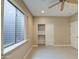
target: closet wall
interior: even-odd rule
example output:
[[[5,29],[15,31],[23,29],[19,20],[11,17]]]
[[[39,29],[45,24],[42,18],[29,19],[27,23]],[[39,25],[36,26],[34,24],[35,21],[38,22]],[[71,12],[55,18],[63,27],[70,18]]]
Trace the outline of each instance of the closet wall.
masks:
[[[38,24],[53,24],[54,26],[54,45],[70,45],[70,18],[68,17],[63,17],[61,16],[57,17],[53,17],[49,16],[51,17],[47,16],[35,16],[34,19],[34,36],[33,45],[37,45],[38,43],[38,38],[37,34],[38,36],[38,31],[37,30]]]
[[[37,29],[38,33],[38,37],[37,35],[38,39],[37,37],[39,47],[40,45],[45,46],[53,46],[54,44],[54,25],[52,24],[37,24],[38,26],[38,31]]]

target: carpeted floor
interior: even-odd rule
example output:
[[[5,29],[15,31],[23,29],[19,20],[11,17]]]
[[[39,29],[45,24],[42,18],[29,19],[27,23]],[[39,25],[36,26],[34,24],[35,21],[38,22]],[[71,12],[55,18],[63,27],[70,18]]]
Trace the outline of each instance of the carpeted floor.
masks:
[[[77,56],[77,52],[79,52],[75,49],[71,47],[47,47],[41,46],[43,47],[38,47],[33,49],[32,53],[30,53],[30,55],[25,59],[78,59]]]

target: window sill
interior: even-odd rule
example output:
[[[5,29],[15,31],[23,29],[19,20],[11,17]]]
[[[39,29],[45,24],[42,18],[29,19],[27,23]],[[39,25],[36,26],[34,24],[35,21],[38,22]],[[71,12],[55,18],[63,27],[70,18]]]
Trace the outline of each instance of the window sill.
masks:
[[[27,40],[23,40],[25,41],[22,41],[18,43],[13,45],[6,48],[5,48],[3,53],[4,55],[8,53],[18,47],[26,42],[27,42]]]

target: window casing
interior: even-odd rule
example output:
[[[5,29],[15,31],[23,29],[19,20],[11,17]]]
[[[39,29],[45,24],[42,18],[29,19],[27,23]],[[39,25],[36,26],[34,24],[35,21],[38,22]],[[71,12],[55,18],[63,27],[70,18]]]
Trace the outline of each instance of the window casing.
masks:
[[[24,40],[24,14],[21,12],[23,11],[21,11],[12,4],[7,0],[4,0],[4,23],[3,27],[4,31],[3,34],[4,38],[3,36],[4,41],[3,39],[3,45],[5,49],[7,47],[13,45],[20,42]]]

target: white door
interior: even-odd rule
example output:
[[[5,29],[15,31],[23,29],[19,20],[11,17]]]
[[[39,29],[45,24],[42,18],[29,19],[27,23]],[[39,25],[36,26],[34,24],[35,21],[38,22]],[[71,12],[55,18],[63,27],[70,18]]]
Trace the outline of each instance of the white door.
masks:
[[[45,27],[45,45],[48,46],[53,46],[54,44],[54,25],[52,24],[46,24]]]
[[[74,22],[72,22],[71,25],[71,44],[74,48],[78,49],[78,22],[76,21]]]

